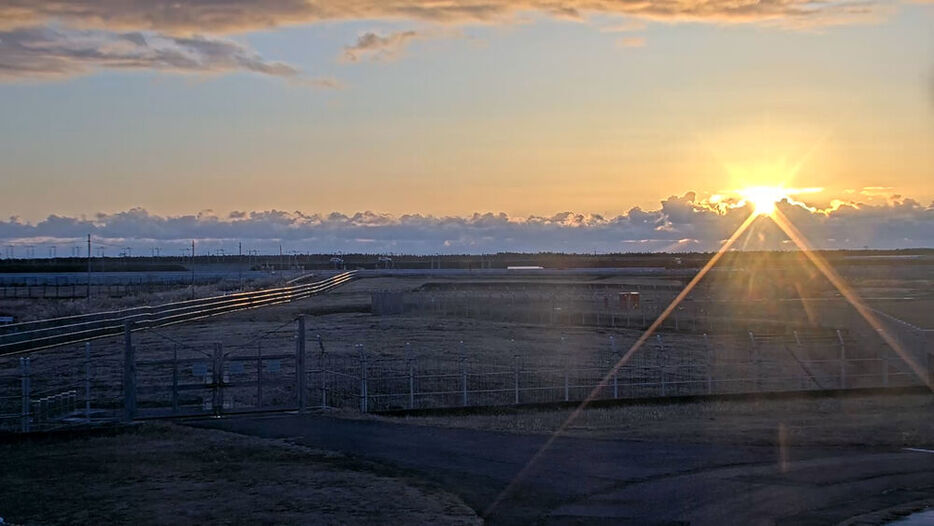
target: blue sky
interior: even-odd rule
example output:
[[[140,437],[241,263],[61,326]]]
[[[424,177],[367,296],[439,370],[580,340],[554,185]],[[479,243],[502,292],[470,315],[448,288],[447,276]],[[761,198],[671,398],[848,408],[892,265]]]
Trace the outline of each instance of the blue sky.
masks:
[[[418,0],[385,3],[360,1],[357,15],[338,2],[173,1],[181,15],[165,18],[168,3],[67,0],[35,6],[0,0],[0,215],[34,223],[51,214],[92,217],[140,207],[163,216],[240,211],[362,212],[468,217],[475,212],[546,216],[565,211],[614,217],[636,206],[654,211],[666,197],[695,191],[698,201],[754,185],[820,187],[807,204],[824,211],[847,204],[890,207],[909,197],[925,207],[934,200],[934,25],[934,5],[922,3],[786,1],[736,11],[729,2],[649,2],[638,12],[611,2],[455,1],[458,12],[434,13]],[[479,6],[494,6],[492,14],[475,15]]]

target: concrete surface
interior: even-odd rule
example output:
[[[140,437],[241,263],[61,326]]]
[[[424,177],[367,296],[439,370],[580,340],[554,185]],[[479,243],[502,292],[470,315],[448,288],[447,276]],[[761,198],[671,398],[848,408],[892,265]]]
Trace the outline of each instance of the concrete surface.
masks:
[[[844,448],[837,449],[752,447],[618,440],[558,438],[486,517],[490,524],[638,524],[642,525],[707,524],[832,524],[860,514],[928,497],[934,492],[934,453],[896,449]],[[311,415],[283,415],[194,421],[193,425],[270,438],[286,438],[300,444],[394,465],[435,483],[462,497],[466,503],[483,515],[548,438],[544,436],[429,427]]]

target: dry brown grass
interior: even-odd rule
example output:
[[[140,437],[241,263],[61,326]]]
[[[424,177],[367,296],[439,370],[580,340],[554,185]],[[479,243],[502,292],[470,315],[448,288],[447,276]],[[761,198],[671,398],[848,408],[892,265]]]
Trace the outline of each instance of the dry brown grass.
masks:
[[[788,446],[823,446],[934,447],[934,422],[930,417],[934,408],[934,394],[917,394],[786,400],[741,400],[657,405],[638,405],[584,410],[567,428],[567,435],[581,437],[757,445],[775,445],[781,428]],[[493,413],[447,417],[406,417],[402,421],[413,424],[526,433],[554,433],[571,414],[571,410],[528,410],[504,409]]]
[[[0,515],[8,522],[19,524],[325,524],[369,523],[402,524],[479,524],[476,514],[456,497],[383,468],[278,441],[164,424],[147,424],[117,435],[67,439],[51,438],[0,444]]]
[[[15,298],[0,298],[0,311],[15,316],[18,322],[64,317],[90,313],[110,311],[148,305],[155,305],[188,300],[193,298],[205,298],[235,292],[237,284],[229,282],[197,285],[193,289],[184,286],[150,293],[132,294],[120,297],[112,297],[104,295],[92,295],[91,299]],[[244,283],[244,290],[256,290],[281,285],[284,278],[270,276],[269,278],[251,280]]]

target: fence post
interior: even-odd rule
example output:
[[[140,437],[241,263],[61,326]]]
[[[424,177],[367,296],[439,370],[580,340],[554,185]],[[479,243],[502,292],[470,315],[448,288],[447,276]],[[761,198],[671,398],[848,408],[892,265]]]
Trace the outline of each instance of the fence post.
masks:
[[[666,374],[667,355],[664,351],[664,345],[661,334],[656,334],[659,350],[659,372],[661,392],[661,396],[664,397],[667,395],[667,390],[665,372]]]
[[[803,355],[803,349],[801,340],[798,331],[794,329],[793,333],[795,341],[795,348],[797,353],[799,357]],[[806,371],[799,370],[798,374],[800,378],[800,382],[799,386],[802,390],[807,388],[810,384],[809,380],[808,382]]]
[[[415,370],[414,359],[410,359],[408,362],[409,374],[409,409],[414,409],[415,405]]]
[[[91,342],[85,342],[85,406],[84,410],[85,414],[85,422],[90,424],[90,412],[91,374],[91,359],[90,355],[91,349]]]
[[[263,408],[263,370],[262,347],[262,343],[257,341],[257,355],[256,362],[257,380],[256,403],[257,408]]]
[[[462,393],[462,405],[466,407],[468,404],[468,383],[466,359],[466,355],[464,351],[463,341],[459,341],[459,346],[460,352]]]
[[[361,370],[360,381],[361,379],[360,388],[361,403],[360,408],[362,413],[368,413],[368,376],[367,357],[361,344],[359,347],[359,354]],[[324,392],[321,396],[325,396]]]
[[[319,354],[319,360],[320,374],[319,378],[321,399],[321,409],[327,409],[327,368],[328,358],[325,352],[321,351]],[[319,349],[323,349],[323,345],[320,339],[320,335],[318,335],[319,340]],[[358,352],[362,352],[361,345],[357,344]]]
[[[566,355],[564,358],[564,401],[566,402],[571,399],[571,390],[568,379],[568,372],[570,368],[569,360]]]
[[[132,340],[132,321],[127,320],[124,325],[124,345],[125,343],[124,355],[124,421],[130,422],[134,419],[137,413],[137,401],[135,351]]]
[[[712,349],[710,345],[708,334],[704,333],[703,335],[705,346],[707,353],[707,394],[712,394],[713,390],[713,354]]]
[[[31,394],[30,363],[30,357],[20,358],[22,393],[21,428],[24,433],[30,432],[30,424],[31,414],[30,416],[31,404],[30,400]]]
[[[564,365],[564,400],[565,402],[569,401],[569,358],[565,356]]]
[[[520,400],[519,385],[519,355],[515,353],[514,358],[515,365],[514,366],[514,400],[516,405],[518,405]]]
[[[755,362],[758,356],[756,342],[753,332],[751,330],[747,332],[749,338],[750,346],[750,358]]]
[[[888,360],[887,356],[883,355],[881,360],[882,362],[882,379],[883,387],[889,387],[889,379]]]
[[[841,331],[837,328],[836,333],[840,347],[840,389],[846,389],[846,349],[843,337]]]
[[[223,373],[223,367],[222,344],[218,342],[214,345],[212,360],[213,364],[212,369],[212,408],[214,416],[220,416],[223,408],[223,393],[222,386],[225,379]]]
[[[305,363],[305,315],[299,315],[297,319],[296,346],[296,379],[297,401],[298,409],[299,413],[304,413],[306,409],[306,395],[305,388],[306,384]]]
[[[758,391],[760,387],[760,368],[758,348],[756,342],[753,332],[750,330],[748,333],[750,344],[750,358],[753,365],[755,391]]]
[[[610,340],[611,353],[613,358],[613,368],[614,372],[613,381],[613,399],[619,399],[619,391],[618,378],[621,358],[619,354],[615,338],[612,334],[609,338]]]
[[[178,356],[178,345],[175,345],[173,349],[173,360],[172,383],[172,410],[176,415],[179,411],[179,398],[178,383],[179,379]]]

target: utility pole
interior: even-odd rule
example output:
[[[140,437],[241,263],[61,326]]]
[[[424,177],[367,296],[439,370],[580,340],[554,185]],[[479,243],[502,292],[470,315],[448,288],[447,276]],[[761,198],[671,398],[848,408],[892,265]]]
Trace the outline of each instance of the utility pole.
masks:
[[[243,289],[242,264],[242,242],[238,242],[238,253],[237,264],[238,268],[239,288],[241,292]]]
[[[89,233],[87,236],[87,281],[86,296],[87,300],[90,300],[91,284],[91,236]]]
[[[196,241],[192,240],[191,245],[191,298],[194,299],[195,294],[194,290],[195,284],[195,272],[194,268],[195,252],[195,242]]]

